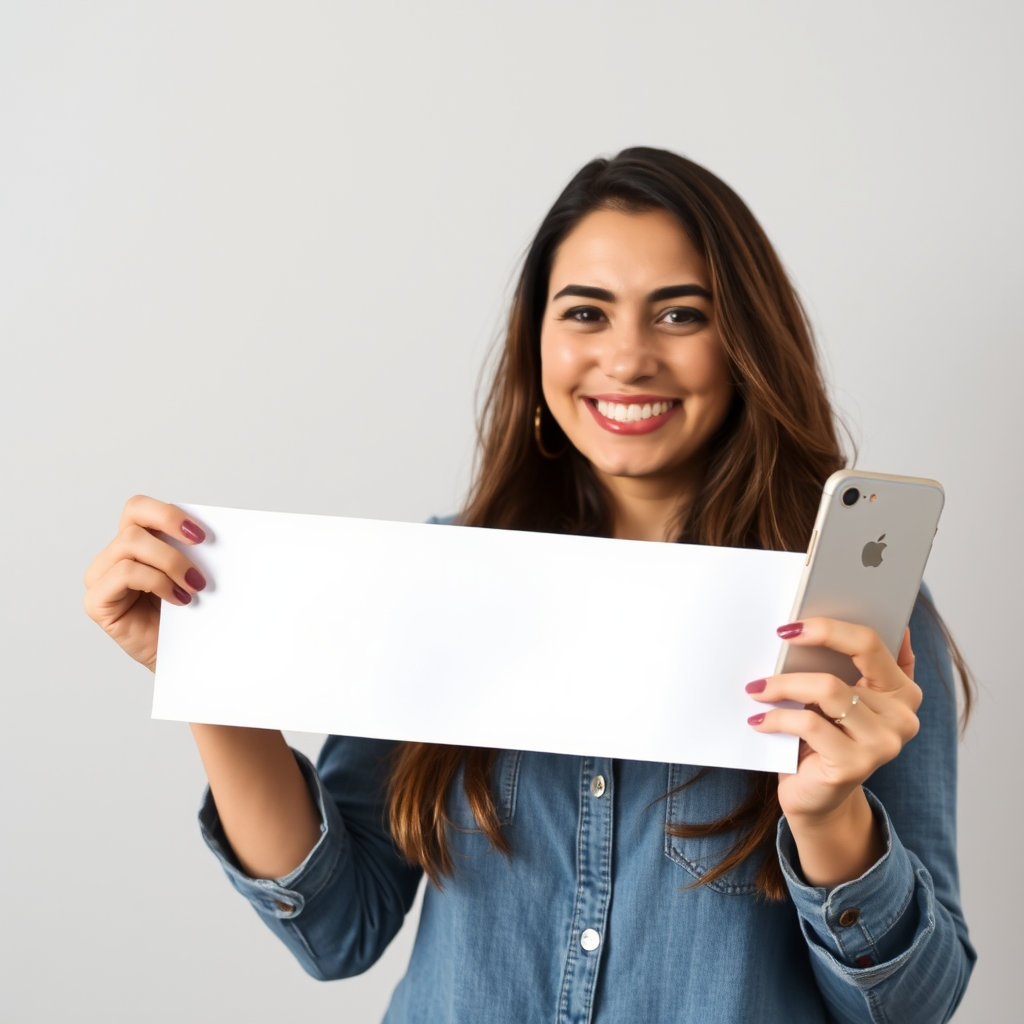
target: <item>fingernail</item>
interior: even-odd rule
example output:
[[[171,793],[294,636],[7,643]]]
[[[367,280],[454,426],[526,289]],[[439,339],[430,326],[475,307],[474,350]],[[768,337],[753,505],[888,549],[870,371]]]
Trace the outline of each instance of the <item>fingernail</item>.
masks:
[[[804,626],[803,622],[797,622],[788,624],[778,627],[777,634],[784,639],[790,639],[800,635],[803,632]]]
[[[182,589],[175,584],[173,588],[173,593],[176,598],[183,603],[186,604],[190,603],[192,599],[192,595]]]
[[[180,529],[183,535],[192,541],[198,543],[203,541],[206,537],[205,531],[191,520],[186,520],[181,523]]]
[[[759,679],[746,684],[745,689],[747,693],[761,693],[766,689],[767,681],[766,679]]]
[[[196,568],[190,568],[185,574],[184,578],[186,583],[195,590],[199,591],[206,587],[207,582],[201,573]]]
[[[766,713],[759,713],[748,718],[748,724],[754,726],[762,724],[764,720]]]

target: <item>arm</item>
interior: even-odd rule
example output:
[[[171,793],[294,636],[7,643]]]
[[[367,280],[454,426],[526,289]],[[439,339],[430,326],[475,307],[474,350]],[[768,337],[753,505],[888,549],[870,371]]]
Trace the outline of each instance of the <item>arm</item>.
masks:
[[[859,835],[881,843],[881,855],[855,876],[822,879],[801,869],[806,856],[789,821],[780,821],[778,849],[789,890],[797,909],[819,987],[836,1017],[843,1022],[899,1021],[903,1024],[947,1022],[960,1002],[976,958],[960,908],[955,843],[956,757],[957,731],[953,672],[941,634],[918,605],[910,622],[917,658],[913,673],[923,698],[917,711],[920,731],[895,757],[880,766],[853,796],[866,800],[873,815],[870,828]],[[811,848],[812,861],[821,848]]]
[[[399,929],[412,904],[423,871],[405,862],[396,850],[385,824],[384,788],[391,742],[332,736],[326,740],[315,767],[301,753],[284,748],[297,767],[311,805],[316,809],[318,839],[303,861],[289,873],[272,878],[257,878],[246,872],[232,848],[209,790],[198,815],[204,840],[217,857],[235,888],[246,897],[266,925],[281,939],[310,975],[321,980],[349,977],[365,971],[376,962]]]
[[[315,767],[300,753],[289,749],[279,731],[231,730],[231,736],[217,736],[218,726],[192,726],[210,783],[199,814],[202,836],[233,884],[312,976],[323,980],[348,977],[365,971],[381,956],[411,908],[423,871],[400,857],[386,827],[384,794],[391,742],[328,736]],[[240,754],[250,766],[250,776],[234,767]],[[456,517],[432,517],[428,522],[450,524]]]
[[[320,837],[320,817],[298,765],[280,731],[192,723],[191,727],[209,782],[210,789],[224,833],[239,866],[249,875],[258,878],[273,878],[287,875],[303,862]]]
[[[344,977],[365,970],[377,959],[400,926],[412,902],[421,872],[400,859],[384,826],[383,771],[390,744],[330,737],[321,753],[319,774],[304,756],[290,750],[279,731],[194,724],[192,728],[210,784],[199,815],[203,836],[236,886],[315,978]],[[203,543],[206,531],[175,506],[138,494],[125,503],[117,536],[93,561],[85,573],[85,611],[133,658],[155,671],[161,602],[185,605],[208,584],[191,558],[163,538],[174,538],[187,546]]]

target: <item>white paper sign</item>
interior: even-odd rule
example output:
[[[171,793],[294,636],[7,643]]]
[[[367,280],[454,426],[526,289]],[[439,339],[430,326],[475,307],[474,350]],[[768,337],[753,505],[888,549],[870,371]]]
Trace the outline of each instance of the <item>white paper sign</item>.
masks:
[[[745,695],[744,684],[773,672],[780,644],[775,628],[788,620],[803,564],[803,554],[633,541],[179,505],[207,531],[208,539],[196,547],[183,546],[210,583],[188,606],[162,606],[153,718],[417,741],[777,771],[795,771],[797,738],[756,733],[745,719],[764,707]]]

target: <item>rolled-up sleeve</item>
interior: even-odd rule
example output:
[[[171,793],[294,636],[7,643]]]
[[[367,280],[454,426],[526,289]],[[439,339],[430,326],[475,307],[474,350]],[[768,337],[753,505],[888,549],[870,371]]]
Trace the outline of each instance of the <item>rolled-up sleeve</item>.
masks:
[[[955,845],[956,751],[956,705],[951,664],[940,634],[919,603],[911,620],[911,635],[917,657],[916,678],[926,694],[919,713],[921,730],[895,760],[875,773],[865,791],[883,835],[884,854],[864,875],[829,890],[808,885],[799,872],[795,841],[784,817],[779,824],[776,845],[790,895],[796,908],[818,985],[833,1014],[845,1024],[898,1021],[902,1024],[938,1024],[951,1018],[965,991],[976,957],[961,910]]]
[[[808,886],[793,866],[797,860],[794,841],[785,819],[780,822],[778,840],[779,855],[789,890],[798,912],[805,937],[821,963],[844,980],[860,986],[873,985],[894,973],[913,953],[915,948],[934,930],[934,896],[927,873],[893,833],[886,812],[871,791],[865,791],[882,829],[885,851],[881,859],[861,877],[830,890]]]
[[[205,792],[198,818],[202,837],[223,868],[235,889],[248,900],[265,924],[281,939],[308,973],[321,980],[348,977],[365,971],[375,962],[398,931],[414,899],[422,870],[406,863],[395,848],[384,822],[382,771],[390,743],[332,736],[325,743],[315,767],[300,751],[292,750],[320,815],[320,838],[302,863],[288,875],[273,879],[252,878],[241,869],[225,836],[210,789]]]

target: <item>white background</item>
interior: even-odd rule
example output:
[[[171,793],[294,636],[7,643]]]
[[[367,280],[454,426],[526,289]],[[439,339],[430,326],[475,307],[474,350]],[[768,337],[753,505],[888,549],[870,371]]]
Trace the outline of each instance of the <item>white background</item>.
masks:
[[[309,980],[230,887],[201,843],[194,819],[204,777],[185,725],[149,721],[151,679],[88,620],[80,606],[84,568],[114,534],[122,502],[135,491],[207,504],[411,520],[456,509],[472,469],[474,391],[524,247],[564,183],[587,160],[637,143],[675,149],[715,170],[751,204],[792,273],[820,335],[834,396],[860,442],[860,467],[939,478],[949,498],[926,578],[981,681],[981,705],[963,744],[960,832],[964,906],[981,958],[957,1023],[1004,1020],[1016,1004],[1021,693],[1019,660],[1022,480],[1020,283],[1023,275],[1022,11],[1019,3],[559,2],[389,4],[287,3],[4,3],[0,4],[0,398],[3,469],[3,873],[5,888],[0,1013],[9,1021],[70,1021],[378,1020],[409,953],[411,926],[367,976],[326,986]],[[291,737],[312,753],[317,737]]]

